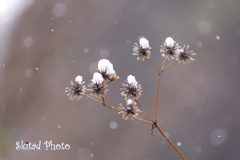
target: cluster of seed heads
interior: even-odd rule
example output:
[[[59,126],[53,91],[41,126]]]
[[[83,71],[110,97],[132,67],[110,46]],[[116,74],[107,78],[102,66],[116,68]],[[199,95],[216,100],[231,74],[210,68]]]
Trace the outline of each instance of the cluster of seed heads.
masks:
[[[71,82],[72,88],[67,87],[65,92],[67,92],[67,96],[69,96],[71,100],[80,100],[85,92],[89,91],[91,96],[95,96],[96,98],[100,98],[105,96],[105,95],[108,90],[107,88],[109,83],[119,78],[114,70],[113,65],[109,60],[105,59],[101,59],[98,63],[98,67],[93,75],[93,77],[87,88],[84,84],[83,78],[79,75],[75,78],[75,82]],[[138,112],[142,112],[137,106],[135,101],[140,97],[142,92],[141,85],[137,82],[135,77],[133,75],[129,75],[126,80],[123,84],[123,88],[119,88],[122,90],[121,95],[125,98],[126,102],[126,106],[121,104],[118,108],[120,112],[118,113],[123,113],[122,115],[123,119],[128,119],[133,116],[138,116]],[[189,46],[180,47],[177,42],[170,37],[168,37],[165,41],[161,47],[160,51],[162,54],[162,56],[169,60],[174,59],[179,62],[185,63],[189,63],[194,60],[190,55],[196,55],[192,51],[188,51]],[[151,46],[150,48],[149,42],[146,38],[142,38],[139,40],[139,44],[135,43],[133,47],[133,55],[136,55],[138,60],[144,61],[144,58],[150,58],[151,52],[150,53]]]

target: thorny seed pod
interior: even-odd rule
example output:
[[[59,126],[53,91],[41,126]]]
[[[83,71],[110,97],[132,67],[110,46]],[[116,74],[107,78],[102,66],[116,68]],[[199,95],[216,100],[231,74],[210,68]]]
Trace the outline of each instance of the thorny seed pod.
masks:
[[[197,54],[192,52],[194,51],[189,51],[191,52],[188,51],[189,45],[185,46],[184,44],[184,47],[180,49],[178,54],[176,56],[179,63],[183,62],[182,63],[184,64],[189,63],[192,61],[193,61],[195,60],[191,57],[189,56],[191,55],[195,55]]]
[[[122,112],[118,112],[118,114],[122,114],[122,118],[126,120],[127,120],[131,117],[131,120],[134,120],[132,119],[134,118],[130,116],[135,116],[135,117],[139,115],[138,114],[137,112],[141,112],[141,109],[140,111],[138,107],[137,107],[135,102],[134,102],[130,99],[129,98],[126,102],[127,107],[126,105],[126,107],[124,106],[120,103],[120,107],[117,108],[120,110],[122,110]]]
[[[98,98],[105,94],[106,94],[107,90],[106,88],[107,86],[108,85],[104,84],[104,80],[101,74],[97,72],[95,72],[93,76],[93,78],[88,86],[92,88],[87,90],[93,93],[89,94]]]
[[[178,43],[175,42],[177,41],[175,41],[170,37],[168,37],[163,44],[163,46],[161,46],[160,52],[161,52],[163,57],[167,57],[170,61],[170,59],[174,59],[174,56],[178,53],[178,49],[179,49]]]
[[[135,52],[131,54],[133,55],[137,55],[137,57],[138,55],[137,60],[141,60],[144,61],[144,58],[149,58],[150,54],[151,54],[150,51],[151,47],[149,45],[149,41],[145,38],[141,38],[139,41],[139,46],[136,42],[133,47],[133,52]]]
[[[85,94],[86,88],[83,84],[84,84],[84,81],[82,81],[82,76],[78,75],[75,79],[75,82],[74,83],[71,81],[72,88],[66,87],[65,93],[66,92],[67,92],[67,96],[71,97],[70,98],[70,100],[72,100],[76,99],[77,101],[81,99],[83,97],[81,96],[84,92]]]
[[[138,83],[135,78],[134,76],[130,75],[127,78],[126,83],[121,84],[125,87],[123,88],[119,89],[124,91],[120,93],[122,94],[121,95],[125,97],[125,100],[130,99],[134,99],[134,98],[138,99],[141,95],[142,90],[141,89],[141,85],[139,84]]]

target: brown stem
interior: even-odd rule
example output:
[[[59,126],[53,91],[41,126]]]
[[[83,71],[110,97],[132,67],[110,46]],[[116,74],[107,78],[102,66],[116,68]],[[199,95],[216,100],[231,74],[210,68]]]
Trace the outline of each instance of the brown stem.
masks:
[[[130,115],[132,117],[136,119],[146,123],[154,125],[152,124],[154,124],[159,131],[163,136],[170,144],[182,157],[184,160],[187,160],[183,155],[172,143],[164,134],[161,130],[158,125],[153,123],[154,122],[150,122],[134,116]],[[105,106],[118,112],[120,112],[125,114],[127,113],[123,112],[122,111],[107,105],[100,101],[84,93],[82,94],[90,98],[99,103],[104,105]],[[142,109],[139,103],[136,101],[140,107]],[[152,121],[151,118],[150,120]]]
[[[178,61],[178,59],[175,60],[163,69],[161,70],[162,72],[174,63]]]
[[[145,112],[142,108],[140,104],[139,103],[135,97],[135,100],[139,107],[147,118],[153,122],[154,122]]]
[[[159,84],[161,72],[160,73],[159,75],[158,73],[158,77],[157,90],[156,97],[155,110],[155,121],[156,123],[157,115],[157,108],[158,100],[159,88]]]
[[[163,63],[161,71],[163,71],[164,66],[166,61],[168,57],[169,56],[166,56]],[[160,72],[159,74],[161,74]]]
[[[159,70],[155,61],[151,56],[149,56],[152,60],[153,61],[158,72],[158,74],[160,74]]]
[[[156,96],[155,110],[155,123],[157,119],[157,109],[158,99],[159,89],[159,85],[161,73],[162,73],[164,69],[163,70],[166,61],[167,59],[167,57],[165,57],[165,59],[163,63],[162,68],[159,74],[158,75],[157,91]]]
[[[184,160],[187,160],[184,156],[173,144],[165,135],[156,123],[155,125],[156,127],[162,135],[169,143],[180,155]]]
[[[104,105],[105,106],[118,112],[120,112],[132,117],[136,119],[149,124],[153,124],[153,122],[150,122],[137,117],[130,115],[129,115],[126,113],[122,111],[117,109],[105,104],[103,104],[104,103],[92,97],[87,94],[84,93],[82,94],[90,98],[99,103]]]
[[[102,104],[105,105],[105,100],[103,94],[102,97]]]
[[[105,89],[103,89],[103,92],[101,96],[102,98],[102,104],[105,105],[104,93]],[[103,88],[105,88],[105,84],[106,83],[102,82]]]

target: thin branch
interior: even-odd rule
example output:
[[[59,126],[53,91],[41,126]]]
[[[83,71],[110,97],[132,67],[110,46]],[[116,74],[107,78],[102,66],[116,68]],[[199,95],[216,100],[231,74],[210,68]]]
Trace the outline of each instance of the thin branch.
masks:
[[[135,97],[135,100],[139,107],[147,118],[153,122],[154,122],[145,112],[142,108],[140,104],[139,103]]]
[[[149,124],[153,124],[153,122],[150,122],[137,117],[130,115],[129,115],[126,113],[118,109],[117,109],[105,104],[102,104],[104,103],[92,97],[87,94],[84,93],[82,94],[90,98],[99,103],[104,105],[105,106],[118,112],[120,112],[132,117],[136,119]]]
[[[166,61],[168,57],[166,56],[162,66],[162,68],[159,74],[158,75],[157,91],[156,96],[155,110],[155,123],[157,119],[157,108],[158,104],[157,106],[158,102],[159,86],[160,78],[162,71],[163,73],[163,69]]]
[[[158,72],[159,75],[160,73],[156,63],[154,59],[149,55],[149,56],[152,60],[153,61]]]
[[[105,105],[104,92],[103,92],[101,96],[102,98],[102,104]],[[105,85],[103,81],[102,85],[103,83],[103,88],[105,88]]]
[[[187,160],[184,156],[173,144],[165,135],[156,123],[155,125],[156,127],[163,136],[169,143],[179,154],[184,160]]]
[[[102,102],[88,95],[89,94],[81,93],[84,95],[90,98],[99,103],[104,104]]]
[[[155,121],[156,123],[157,115],[157,108],[158,100],[159,86],[159,84],[160,78],[161,72],[158,76],[157,90],[156,97],[155,110]]]
[[[151,57],[150,57],[153,61],[158,71],[158,78],[157,89],[156,98],[155,113],[155,121],[153,122],[158,122],[156,121],[157,117],[157,109],[158,99],[159,87],[160,77],[162,72],[170,66],[178,60],[176,60],[174,61],[164,68],[165,63],[168,57],[166,56],[162,66],[162,68],[160,72],[159,71],[155,62],[153,58]],[[187,160],[183,155],[173,144],[165,135],[161,130],[157,124],[156,123],[154,124],[159,131],[163,136],[169,143],[181,156],[184,160]],[[138,103],[137,100],[136,102]],[[152,121],[151,118],[150,120]]]
[[[174,63],[178,61],[178,59],[175,60],[163,69],[160,71],[162,72]]]
[[[101,96],[102,98],[102,104],[105,105],[105,100],[103,95]]]
[[[161,71],[162,72],[166,61],[168,57],[169,56],[166,56],[163,63]],[[160,72],[159,74],[161,74]]]

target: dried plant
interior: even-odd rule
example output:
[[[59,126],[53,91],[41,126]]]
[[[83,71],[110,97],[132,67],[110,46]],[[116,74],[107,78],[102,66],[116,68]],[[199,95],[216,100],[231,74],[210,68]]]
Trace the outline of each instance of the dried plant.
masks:
[[[165,135],[160,128],[157,123],[157,109],[158,103],[159,83],[162,72],[166,70],[170,66],[176,62],[182,63],[184,64],[189,63],[195,59],[189,56],[196,54],[192,51],[188,51],[189,46],[180,47],[177,42],[170,37],[167,37],[165,41],[161,47],[160,51],[165,59],[164,60],[161,70],[160,71],[155,61],[151,56],[149,41],[145,38],[140,38],[139,44],[135,43],[133,47],[133,55],[136,55],[138,60],[144,61],[144,58],[151,59],[153,62],[157,70],[158,78],[156,95],[155,110],[155,115],[154,119],[150,118],[143,109],[138,101],[142,91],[141,86],[133,75],[129,75],[127,78],[126,83],[123,83],[123,86],[121,94],[125,98],[126,102],[126,106],[121,104],[117,109],[106,104],[105,100],[105,96],[108,89],[107,88],[109,83],[119,78],[116,74],[112,64],[109,60],[105,59],[101,59],[98,63],[98,67],[97,72],[94,73],[93,78],[88,86],[91,87],[87,90],[82,79],[84,79],[80,76],[75,77],[75,83],[71,82],[72,88],[67,87],[65,91],[70,98],[70,100],[80,100],[81,96],[86,96],[99,103],[105,106],[118,112],[118,114],[122,114],[122,118],[126,120],[131,119],[136,119],[151,125],[151,133],[153,136],[153,130],[156,128],[170,144],[181,156],[183,159],[187,160],[183,155],[172,143]],[[150,121],[147,121],[138,117],[138,112],[142,112]],[[174,61],[165,66],[166,60],[171,60],[174,59]],[[90,94],[86,94],[86,90],[90,92]],[[97,100],[96,98],[101,98],[102,101]]]

